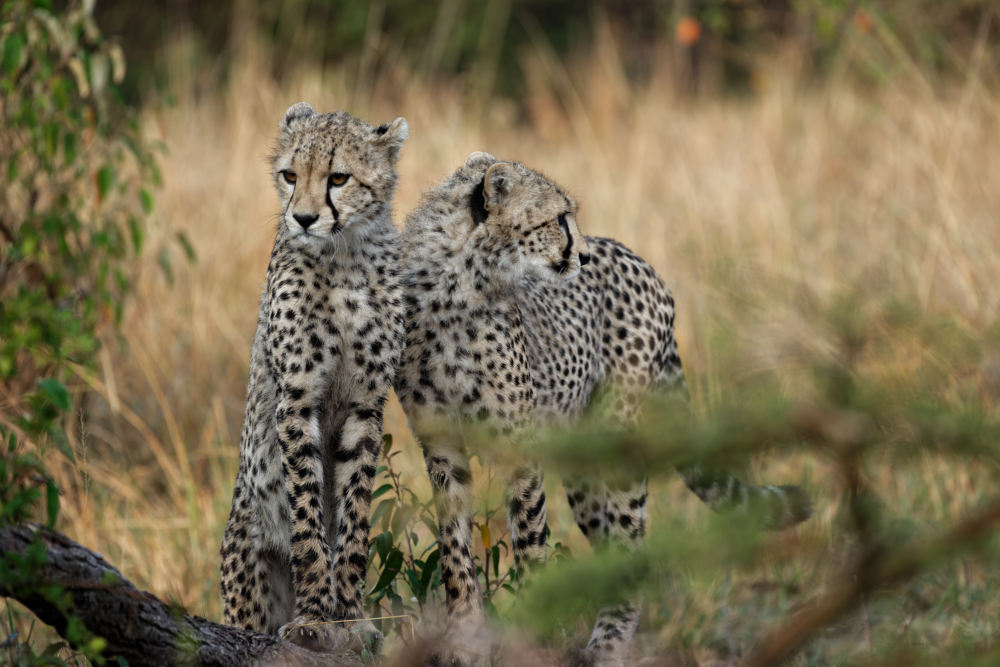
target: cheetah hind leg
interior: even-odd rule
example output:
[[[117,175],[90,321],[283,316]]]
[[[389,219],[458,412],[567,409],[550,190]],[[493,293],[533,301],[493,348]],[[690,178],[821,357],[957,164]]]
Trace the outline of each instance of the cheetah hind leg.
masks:
[[[508,524],[512,543],[515,568],[519,585],[523,585],[525,575],[530,568],[545,561],[547,536],[546,511],[546,501],[541,470],[535,463],[515,470],[508,486],[507,508]]]
[[[640,545],[645,535],[647,488],[645,480],[616,480],[612,483],[576,480],[567,480],[564,484],[576,522],[595,548],[633,549]],[[586,648],[570,652],[563,663],[567,667],[622,667],[631,663],[632,646],[640,615],[639,605],[627,599],[619,604],[601,609]]]

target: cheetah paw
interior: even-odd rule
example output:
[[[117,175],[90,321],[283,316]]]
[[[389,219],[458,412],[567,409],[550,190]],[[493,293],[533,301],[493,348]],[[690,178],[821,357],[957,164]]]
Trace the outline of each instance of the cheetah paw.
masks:
[[[486,625],[485,620],[480,614],[473,614],[463,618],[454,618],[450,621],[443,637],[439,638],[439,646],[425,663],[430,667],[468,667],[489,663],[490,655],[496,639]]]
[[[630,664],[626,657],[616,652],[594,650],[596,649],[589,647],[588,648],[571,650],[564,658],[563,667],[625,667]]]
[[[483,656],[479,656],[472,652],[464,651],[460,649],[448,648],[450,649],[439,649],[429,655],[424,667],[469,667],[483,662]]]
[[[325,653],[334,653],[350,650],[360,654],[362,649],[361,641],[358,637],[347,630],[343,625],[331,623],[314,617],[299,616],[290,622],[280,627],[278,631],[279,636],[288,641],[314,652]]]
[[[374,625],[370,620],[360,620],[359,621],[346,624],[351,634],[360,642],[361,650],[368,653],[371,657],[380,654],[384,642],[384,638],[382,634]]]

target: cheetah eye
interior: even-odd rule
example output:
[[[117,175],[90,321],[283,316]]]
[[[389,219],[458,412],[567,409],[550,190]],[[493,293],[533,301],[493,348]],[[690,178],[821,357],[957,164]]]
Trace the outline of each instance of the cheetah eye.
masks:
[[[349,174],[339,173],[335,173],[330,175],[329,180],[329,184],[334,187],[338,187],[342,186],[346,183],[350,176]]]
[[[292,171],[286,170],[280,171],[280,173],[285,181],[292,186],[296,183],[297,177],[296,173]]]

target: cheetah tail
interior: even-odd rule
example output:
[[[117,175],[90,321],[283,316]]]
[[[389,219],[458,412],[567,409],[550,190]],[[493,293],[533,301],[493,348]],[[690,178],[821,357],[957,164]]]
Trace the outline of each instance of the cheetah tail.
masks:
[[[801,487],[790,485],[773,485],[757,486],[746,483],[730,474],[722,473],[710,473],[697,466],[678,468],[689,489],[714,511],[729,512],[759,516],[764,527],[771,530],[780,530],[797,524],[809,518],[813,512],[812,502]]]

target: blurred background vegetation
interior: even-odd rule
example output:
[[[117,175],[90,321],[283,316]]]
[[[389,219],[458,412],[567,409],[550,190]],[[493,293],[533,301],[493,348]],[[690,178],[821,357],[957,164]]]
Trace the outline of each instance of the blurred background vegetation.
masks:
[[[881,81],[899,67],[900,52],[909,54],[914,64],[935,75],[950,76],[962,73],[984,19],[996,4],[990,0],[648,0],[600,0],[584,3],[567,0],[443,0],[434,3],[409,0],[342,1],[302,0],[256,3],[246,0],[201,3],[177,0],[139,5],[127,2],[100,2],[95,14],[107,33],[120,36],[131,66],[123,88],[132,100],[151,86],[159,93],[169,89],[164,48],[181,34],[189,41],[199,64],[224,81],[245,39],[267,47],[272,53],[266,72],[279,80],[303,64],[344,66],[362,76],[376,77],[403,60],[413,72],[426,77],[459,77],[480,94],[516,98],[526,91],[522,59],[526,50],[542,48],[560,60],[590,52],[601,28],[615,32],[621,65],[631,81],[641,83],[661,72],[657,60],[669,57],[677,74],[684,74],[691,86],[707,81],[711,89],[744,90],[752,86],[763,56],[793,49],[802,75],[811,79],[825,75],[857,40],[872,34],[892,37],[852,64],[861,80]],[[998,57],[997,44],[989,42],[990,58]]]
[[[955,664],[995,660],[1000,601],[996,515],[1000,389],[1000,132],[1000,3],[986,0],[790,0],[385,2],[11,2],[2,5],[0,165],[0,432],[4,437],[1,523],[37,517],[98,551],[138,585],[210,618],[221,618],[217,551],[232,496],[250,345],[277,210],[266,161],[282,111],[300,99],[381,122],[404,114],[412,127],[400,165],[396,221],[472,150],[487,150],[543,170],[582,200],[581,229],[626,242],[650,261],[676,293],[678,339],[699,421],[687,428],[661,420],[627,443],[589,431],[556,437],[540,456],[553,459],[547,483],[557,567],[538,580],[539,597],[513,603],[500,486],[487,467],[477,467],[480,576],[494,613],[544,635],[555,662],[559,651],[585,640],[591,619],[578,611],[614,589],[645,594],[639,652],[677,662],[765,664],[794,649],[793,664]],[[431,615],[441,604],[430,496],[419,451],[394,400],[387,412],[387,458],[377,483],[369,590],[372,615]],[[558,487],[556,467],[642,461],[651,469],[651,544],[625,561],[590,554]],[[723,460],[756,481],[805,484],[817,515],[797,529],[768,537],[712,517],[668,470],[694,451]],[[18,662],[25,639],[42,652],[46,635],[17,604],[7,603],[8,635],[0,655]],[[409,637],[410,619],[385,622],[393,643]],[[82,633],[70,642],[95,657],[101,646]]]

